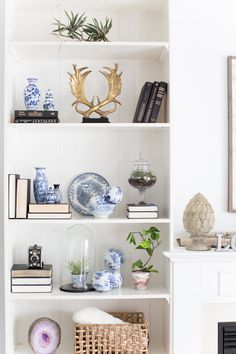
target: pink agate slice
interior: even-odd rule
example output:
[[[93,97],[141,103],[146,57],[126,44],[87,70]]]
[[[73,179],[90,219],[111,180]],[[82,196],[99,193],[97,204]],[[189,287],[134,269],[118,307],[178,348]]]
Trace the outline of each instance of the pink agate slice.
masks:
[[[35,354],[54,354],[60,344],[61,338],[61,332],[60,327],[56,321],[50,319],[50,318],[43,317],[34,321],[31,325],[29,329],[28,336],[28,341]]]

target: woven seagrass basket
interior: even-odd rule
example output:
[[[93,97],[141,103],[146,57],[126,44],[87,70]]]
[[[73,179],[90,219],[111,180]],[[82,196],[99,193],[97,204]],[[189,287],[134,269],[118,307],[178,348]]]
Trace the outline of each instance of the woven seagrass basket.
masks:
[[[144,313],[130,313],[122,312],[114,313],[114,312],[110,314],[128,323],[120,324],[105,324],[107,325],[99,324],[74,324],[74,353],[77,354],[120,354],[148,354],[148,339],[149,335],[148,326],[148,322],[144,320]]]

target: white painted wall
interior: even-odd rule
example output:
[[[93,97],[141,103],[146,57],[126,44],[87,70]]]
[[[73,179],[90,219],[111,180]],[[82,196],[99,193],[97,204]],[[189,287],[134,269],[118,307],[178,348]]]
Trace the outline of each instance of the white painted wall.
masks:
[[[231,0],[170,0],[171,4],[170,8],[171,80],[172,118],[173,126],[172,134],[173,142],[173,188],[174,236],[183,235],[182,218],[184,208],[189,199],[197,192],[202,192],[212,204],[216,217],[215,230],[236,230],[236,215],[227,212],[227,69],[227,55],[236,55],[236,0]]]
[[[3,288],[4,282],[4,266],[3,257],[4,253],[3,230],[3,180],[3,150],[4,142],[3,144],[4,132],[4,126],[3,122],[4,112],[4,108],[3,104],[4,100],[4,1],[0,1],[0,79],[1,77],[0,84],[0,144],[0,203],[0,354],[5,353],[4,334],[4,286]]]

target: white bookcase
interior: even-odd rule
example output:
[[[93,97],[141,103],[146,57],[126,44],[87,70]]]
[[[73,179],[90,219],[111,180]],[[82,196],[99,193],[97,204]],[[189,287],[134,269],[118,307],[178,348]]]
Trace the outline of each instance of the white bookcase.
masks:
[[[162,80],[169,82],[169,68],[168,1],[164,0],[68,0],[16,0],[7,0],[5,4],[5,59],[6,63],[4,132],[5,136],[4,169],[5,186],[4,207],[4,229],[6,324],[6,354],[31,353],[27,340],[28,328],[33,320],[42,316],[48,316],[59,322],[62,330],[62,343],[57,353],[70,354],[73,348],[72,315],[75,310],[88,305],[93,305],[105,310],[143,311],[150,324],[150,354],[170,354],[170,317],[170,267],[162,252],[171,250],[170,169],[170,129],[169,116],[167,123],[143,124],[132,123],[135,108],[142,85],[147,81]],[[110,219],[102,220],[82,217],[74,212],[72,220],[8,220],[8,194],[7,173],[19,173],[22,177],[34,179],[34,166],[46,166],[49,183],[61,183],[63,200],[67,202],[67,190],[72,180],[79,174],[85,172],[96,172],[104,176],[110,184],[120,186],[124,192],[124,199]],[[97,246],[97,268],[101,267],[104,250],[111,246],[122,248],[128,257],[124,270],[125,280],[122,290],[115,290],[109,293],[68,294],[59,291],[63,249],[62,245],[67,227],[76,224],[86,224],[95,234]],[[107,88],[105,79],[97,72],[104,66],[112,66],[117,62],[123,78],[123,88],[119,99],[123,104],[110,118],[111,124],[81,124],[81,117],[70,104],[75,100],[70,92],[68,72],[73,72],[72,63],[79,67],[86,66],[93,70],[86,84],[87,95],[105,96]],[[160,229],[162,243],[155,261],[160,273],[152,276],[150,289],[144,292],[133,291],[130,273],[131,264],[136,256],[125,240],[129,231],[137,231],[154,224]],[[27,263],[27,248],[36,243],[43,247],[43,259],[45,263],[52,263],[54,267],[54,289],[52,294],[11,294],[9,272],[13,263]],[[113,18],[113,27],[107,43],[81,43],[62,41],[51,35],[53,17],[62,18],[64,9],[85,12],[89,18],[94,16],[102,20],[107,16]],[[126,203],[138,201],[137,192],[128,184],[128,178],[140,148],[144,150],[157,176],[157,183],[147,194],[147,200],[157,203],[160,209],[160,218],[155,220],[128,220],[125,215]],[[37,77],[43,103],[45,93],[48,88],[52,90],[62,123],[47,125],[14,124],[12,116],[14,109],[24,109],[23,92],[27,77]]]

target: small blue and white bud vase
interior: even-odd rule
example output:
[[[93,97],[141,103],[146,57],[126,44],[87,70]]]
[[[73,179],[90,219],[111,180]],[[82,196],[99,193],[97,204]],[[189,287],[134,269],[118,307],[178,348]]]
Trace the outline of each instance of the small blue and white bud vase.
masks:
[[[43,107],[45,111],[54,111],[55,109],[54,100],[53,95],[50,89],[48,89],[45,96],[45,101]]]
[[[55,202],[56,204],[60,204],[62,200],[62,194],[60,188],[60,184],[53,184],[54,188],[54,193],[56,197],[56,201]]]
[[[37,84],[38,79],[34,78],[27,78],[28,84],[24,90],[24,100],[25,106],[27,110],[37,110],[38,107],[40,102],[40,93],[39,89],[36,84]]]
[[[48,181],[47,177],[45,173],[46,168],[42,167],[35,167],[36,171],[36,176],[33,182],[33,185],[34,195],[36,203],[45,203],[48,189]]]

